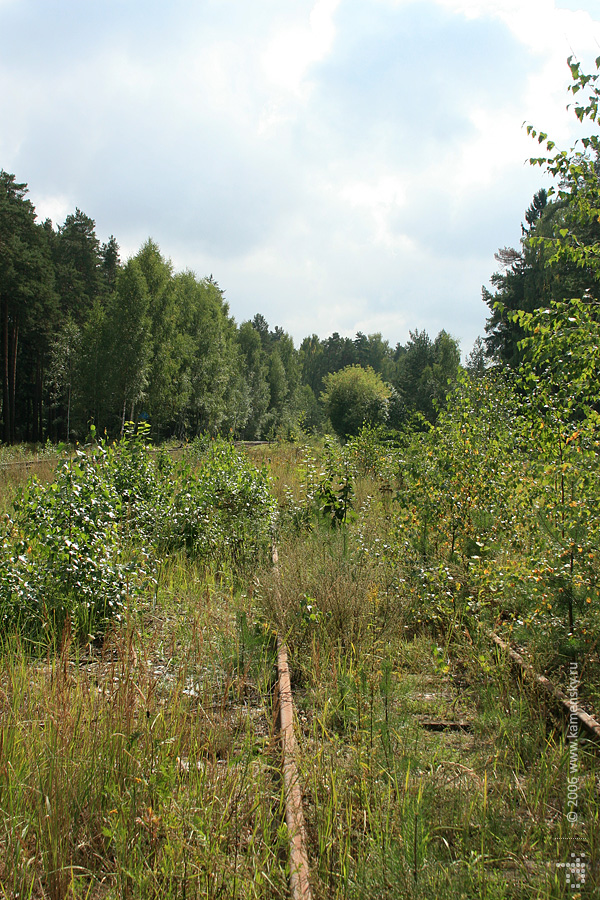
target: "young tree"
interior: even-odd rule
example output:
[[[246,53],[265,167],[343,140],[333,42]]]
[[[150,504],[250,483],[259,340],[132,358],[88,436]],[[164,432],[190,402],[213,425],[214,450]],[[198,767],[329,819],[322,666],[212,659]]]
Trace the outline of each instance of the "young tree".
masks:
[[[299,412],[298,405],[298,392],[300,372],[298,362],[298,354],[294,347],[293,340],[282,328],[276,327],[274,331],[270,333],[270,338],[268,346],[268,379],[270,398],[268,412],[268,421],[265,426],[266,430],[274,433],[281,428],[289,428],[296,424]]]
[[[471,350],[466,359],[465,369],[472,375],[478,377],[482,376],[485,372],[488,365],[488,361],[484,341],[481,336],[478,336],[475,341]]]
[[[343,439],[357,435],[364,425],[374,426],[385,423],[388,417],[388,404],[392,392],[390,388],[373,369],[352,365],[334,373],[329,373],[324,380],[324,391],[321,398],[326,413],[336,434]]]
[[[110,365],[114,354],[112,344],[114,331],[110,328],[106,308],[100,300],[96,299],[81,329],[79,344],[79,353],[76,368],[76,387],[74,393],[74,429],[82,436],[86,433],[90,422],[95,425],[100,434],[110,426],[112,375]]]
[[[596,419],[598,400],[598,374],[600,370],[600,183],[600,136],[596,134],[584,138],[569,151],[555,152],[555,145],[544,132],[539,133],[530,126],[527,131],[553,156],[531,158],[531,164],[544,166],[556,179],[558,186],[548,191],[564,208],[563,227],[551,234],[536,233],[530,237],[530,243],[544,254],[546,268],[553,274],[569,270],[578,272],[577,284],[559,279],[560,289],[545,307],[534,310],[520,309],[512,314],[512,321],[520,326],[526,335],[521,343],[527,377],[536,382],[542,381],[558,390],[568,384],[568,396],[562,398],[564,413],[576,421],[583,415]],[[597,58],[595,75],[582,74],[579,63],[569,60],[573,83],[569,89],[574,96],[586,90],[588,97],[574,107],[578,120],[597,124],[600,93],[600,57]]]
[[[319,396],[321,392],[323,378],[326,373],[326,363],[323,345],[317,334],[314,334],[309,337],[305,337],[300,345],[299,354],[299,360],[302,384],[310,387],[315,397]]]
[[[460,366],[460,354],[458,342],[444,330],[440,331],[433,342],[425,330],[410,332],[410,340],[403,346],[399,345],[396,349],[396,371],[393,379],[393,383],[408,412],[420,414],[430,423],[435,423],[439,411],[444,405],[447,392],[456,381]]]
[[[460,365],[460,351],[458,342],[448,334],[445,330],[441,330],[436,337],[433,345],[434,357],[432,370],[433,380],[433,393],[436,410],[440,409],[445,405],[447,393],[457,381]]]
[[[107,243],[102,245],[100,253],[102,260],[102,271],[103,277],[107,291],[111,293],[115,290],[116,284],[117,274],[121,264],[119,250],[119,246],[114,236],[112,234]]]
[[[245,439],[254,440],[262,437],[270,399],[270,391],[268,379],[268,358],[263,348],[259,331],[249,321],[241,324],[238,333],[238,338],[241,355],[242,369],[247,386],[250,403],[250,413],[243,432]]]
[[[185,420],[195,434],[205,431],[215,434],[225,431],[229,427],[239,427],[244,415],[238,407],[240,400],[237,392],[240,368],[235,333],[221,289],[212,278],[197,279],[193,273],[186,272],[175,276],[175,301],[180,316],[181,362],[180,379],[187,396]]]
[[[159,434],[165,429],[174,427],[187,400],[187,394],[182,388],[179,375],[182,364],[180,343],[185,324],[181,318],[176,299],[176,282],[171,262],[163,257],[157,244],[149,238],[140,249],[135,257],[145,280],[148,297],[149,336],[150,352],[146,406],[154,430]]]
[[[120,428],[122,433],[127,418],[134,420],[135,406],[143,397],[147,383],[151,350],[150,345],[150,322],[148,314],[149,303],[146,282],[138,262],[131,258],[119,272],[115,292],[111,295],[107,309],[106,324],[110,338],[111,357],[108,361],[113,402],[120,415]]]
[[[532,312],[566,296],[581,296],[589,286],[589,278],[585,271],[566,258],[551,264],[547,241],[553,242],[564,229],[569,218],[569,205],[565,199],[550,199],[552,195],[544,189],[537,192],[525,215],[526,225],[522,225],[521,249],[504,248],[494,255],[501,268],[491,277],[494,293],[483,287],[482,298],[492,312],[486,324],[486,346],[489,357],[517,369],[522,361],[522,351],[519,345],[526,333],[513,315],[517,311]],[[578,240],[581,244],[595,239],[590,228],[578,227]]]
[[[528,132],[546,148],[547,156],[533,158],[530,163],[543,166],[558,182],[550,192],[564,207],[563,227],[549,235],[537,233],[529,239],[532,246],[540,250],[550,273],[577,270],[579,295],[568,292],[574,286],[567,280],[561,297],[534,311],[520,310],[512,313],[512,321],[523,329],[521,376],[523,390],[528,393],[527,413],[531,423],[531,439],[535,441],[535,460],[545,495],[541,510],[547,531],[555,544],[557,557],[552,567],[559,592],[567,600],[569,632],[574,630],[574,605],[577,593],[597,583],[597,550],[600,533],[600,482],[598,478],[598,453],[600,346],[600,181],[599,177],[600,135],[584,137],[571,151],[558,151],[546,134],[529,127]],[[598,56],[595,75],[582,74],[579,64],[569,60],[573,82],[569,89],[576,98],[582,91],[588,95],[574,106],[579,121],[597,124],[600,93],[600,60]]]
[[[81,338],[81,331],[69,315],[51,343],[48,373],[48,379],[51,389],[51,395],[58,404],[66,405],[66,428],[65,435],[68,442],[71,438],[71,420],[73,393],[75,384],[77,363]]]

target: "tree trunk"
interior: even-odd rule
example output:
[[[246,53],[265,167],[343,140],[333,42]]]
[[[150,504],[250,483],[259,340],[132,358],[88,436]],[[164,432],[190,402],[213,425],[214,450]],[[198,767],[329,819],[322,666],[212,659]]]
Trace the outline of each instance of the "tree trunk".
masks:
[[[38,441],[43,441],[44,437],[43,406],[43,393],[44,377],[43,362],[40,354],[38,361],[37,384],[37,395],[38,399],[37,408],[36,430],[38,434]]]
[[[4,298],[2,306],[2,339],[3,361],[2,373],[3,401],[3,438],[5,443],[10,443],[11,426],[10,409],[9,372],[9,329],[8,300]]]
[[[41,403],[40,383],[41,361],[39,352],[36,357],[31,416],[32,420],[31,438],[33,443],[37,443],[41,440],[41,436],[39,428],[40,414],[39,412]]]
[[[17,352],[18,344],[18,326],[15,322],[11,330],[10,341],[10,348],[11,354],[9,370],[9,391],[10,413],[10,423],[11,427],[10,442],[15,444],[16,434],[15,411],[16,387]]]

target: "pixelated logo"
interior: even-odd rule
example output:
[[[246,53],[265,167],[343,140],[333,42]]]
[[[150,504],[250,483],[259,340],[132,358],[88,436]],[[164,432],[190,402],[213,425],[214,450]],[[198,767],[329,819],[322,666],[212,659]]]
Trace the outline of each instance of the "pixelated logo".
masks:
[[[573,891],[579,889],[585,885],[586,875],[586,870],[585,853],[577,854],[571,852],[571,860],[565,863],[557,863],[557,868],[564,868],[566,883]]]

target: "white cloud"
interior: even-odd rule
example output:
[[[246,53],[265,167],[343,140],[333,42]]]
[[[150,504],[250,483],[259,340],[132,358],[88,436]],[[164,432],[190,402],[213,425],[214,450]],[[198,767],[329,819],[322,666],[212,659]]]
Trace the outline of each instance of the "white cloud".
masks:
[[[494,269],[496,248],[519,241],[521,217],[543,177],[524,163],[536,149],[521,127],[524,119],[545,130],[559,145],[570,146],[578,131],[574,116],[566,110],[569,73],[565,58],[573,51],[585,61],[600,54],[600,8],[572,9],[576,0],[309,0],[152,4],[111,0],[101,5],[65,0],[62,20],[52,13],[56,5],[0,1],[0,164],[28,184],[39,215],[61,221],[77,205],[96,220],[101,241],[113,232],[127,255],[151,234],[177,267],[215,274],[238,321],[260,312],[295,335],[381,331],[392,343],[407,339],[409,328],[427,328],[433,335],[444,326],[469,348],[486,319],[479,288]]]
[[[519,42],[524,45],[533,56],[545,61],[545,67],[539,77],[545,81],[547,95],[552,94],[563,87],[568,74],[565,64],[567,56],[572,55],[590,62],[600,53],[600,10],[595,2],[588,5],[596,10],[594,17],[589,9],[577,8],[565,9],[560,0],[434,0],[439,6],[455,14],[459,14],[471,19],[480,18],[494,18],[503,23]]]
[[[62,224],[67,216],[74,211],[74,207],[70,199],[65,196],[55,196],[37,195],[35,202],[36,215],[39,222],[42,222],[49,218],[54,223]]]
[[[406,177],[394,172],[387,172],[369,180],[348,181],[340,187],[340,199],[352,209],[357,211],[363,216],[367,216],[371,226],[373,241],[392,249],[399,246],[411,248],[412,242],[408,236],[395,234],[391,223],[406,203],[407,183]]]
[[[307,73],[311,65],[324,58],[331,49],[335,35],[334,15],[341,0],[316,0],[307,21],[299,20],[276,29],[261,56],[262,67],[269,81],[278,88],[297,95],[301,95]]]
[[[325,58],[331,49],[336,35],[334,17],[341,0],[317,0],[307,18],[285,23],[274,28],[260,54],[260,69],[265,79],[266,99],[261,112],[258,131],[261,136],[275,134],[280,126],[293,123],[308,102],[313,84],[310,79],[310,68]]]

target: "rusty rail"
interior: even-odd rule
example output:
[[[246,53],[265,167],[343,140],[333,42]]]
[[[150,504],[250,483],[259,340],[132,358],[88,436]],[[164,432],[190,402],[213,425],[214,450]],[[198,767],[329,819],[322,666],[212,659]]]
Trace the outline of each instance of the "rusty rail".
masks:
[[[574,717],[590,736],[600,742],[600,724],[596,719],[580,708],[578,702],[572,700],[559,688],[550,682],[548,678],[535,672],[533,668],[524,658],[497,635],[485,628],[487,635],[521,670],[525,674],[531,678],[551,696],[556,703],[570,718]]]
[[[297,746],[294,732],[293,713],[293,704],[287,656],[287,649],[285,644],[278,636],[279,703],[283,774],[286,812],[286,821],[290,843],[290,889],[293,900],[311,900],[308,857],[306,846],[302,796],[296,762]]]
[[[290,844],[289,860],[290,874],[290,891],[292,900],[312,900],[312,893],[310,888],[308,855],[306,847],[306,835],[299,775],[296,762],[297,746],[294,730],[293,702],[286,644],[278,635],[277,639],[278,693],[279,713],[285,805],[285,816]],[[278,551],[275,545],[272,552],[274,568],[278,571]]]

